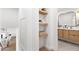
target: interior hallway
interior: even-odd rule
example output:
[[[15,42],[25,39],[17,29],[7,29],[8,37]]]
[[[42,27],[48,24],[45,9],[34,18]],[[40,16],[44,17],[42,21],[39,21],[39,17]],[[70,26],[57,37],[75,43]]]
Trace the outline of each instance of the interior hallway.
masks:
[[[79,45],[78,44],[74,44],[72,43],[59,40],[58,43],[59,47],[58,45],[58,51],[79,51]]]
[[[16,38],[14,37],[12,37],[9,45],[7,48],[3,49],[3,51],[16,51]]]

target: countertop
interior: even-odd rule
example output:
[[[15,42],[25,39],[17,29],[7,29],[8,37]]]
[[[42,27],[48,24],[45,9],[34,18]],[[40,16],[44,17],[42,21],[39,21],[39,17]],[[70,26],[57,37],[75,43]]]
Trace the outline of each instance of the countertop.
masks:
[[[77,30],[78,32],[79,28],[79,27],[72,27],[72,29],[68,28],[58,27],[58,29],[70,30]]]

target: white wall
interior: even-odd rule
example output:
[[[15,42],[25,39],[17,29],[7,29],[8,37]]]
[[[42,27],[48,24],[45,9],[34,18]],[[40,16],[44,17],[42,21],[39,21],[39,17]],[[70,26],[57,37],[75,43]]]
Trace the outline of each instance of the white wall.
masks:
[[[38,42],[39,44],[38,30],[39,29],[38,24],[39,14],[38,13],[38,9],[34,8],[33,9],[31,8],[25,8],[23,9],[24,8],[20,9],[20,24],[19,22],[20,26],[19,24],[20,28],[20,34],[19,38],[20,36],[19,45],[19,49],[25,51],[23,50],[28,51],[35,51],[39,50],[39,46]]]
[[[16,31],[19,29],[17,28],[7,28],[7,32],[11,34],[13,35],[11,36],[16,36]]]
[[[0,8],[0,26],[1,26],[2,14],[2,10]]]
[[[58,24],[57,15],[57,9],[55,8],[49,8],[48,11],[48,18],[47,16],[48,22],[48,31],[47,29],[48,33],[48,37],[46,46],[47,46],[49,50],[57,50],[58,46],[58,39],[57,30],[58,26],[57,22]]]
[[[7,31],[13,35],[11,36],[16,36],[16,30],[18,27],[18,15],[19,9],[17,8],[0,8],[0,27],[7,28]]]
[[[2,12],[1,16],[2,14],[2,19],[1,23],[2,27],[13,28],[19,27],[18,26],[18,12],[19,12],[18,8],[2,8],[2,10],[1,8]]]
[[[57,8],[58,10],[58,12],[62,12],[69,11],[76,11],[77,8]]]

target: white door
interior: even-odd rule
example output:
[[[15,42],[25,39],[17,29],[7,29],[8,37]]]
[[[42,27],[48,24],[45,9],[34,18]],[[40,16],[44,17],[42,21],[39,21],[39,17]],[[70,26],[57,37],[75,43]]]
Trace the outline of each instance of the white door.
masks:
[[[26,51],[34,51],[39,50],[39,40],[37,35],[38,33],[38,27],[39,29],[38,24],[38,20],[39,16],[38,13],[38,9],[34,8],[33,9],[31,8],[22,8],[20,12],[21,15],[19,16],[21,17],[20,24],[20,41],[19,39],[20,42],[19,43],[21,50]]]

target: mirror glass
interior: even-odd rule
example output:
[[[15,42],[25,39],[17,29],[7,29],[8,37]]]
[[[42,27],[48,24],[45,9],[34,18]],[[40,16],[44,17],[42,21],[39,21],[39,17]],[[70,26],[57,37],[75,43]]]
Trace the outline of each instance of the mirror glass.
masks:
[[[77,9],[76,14],[76,26],[79,26],[79,9]]]

